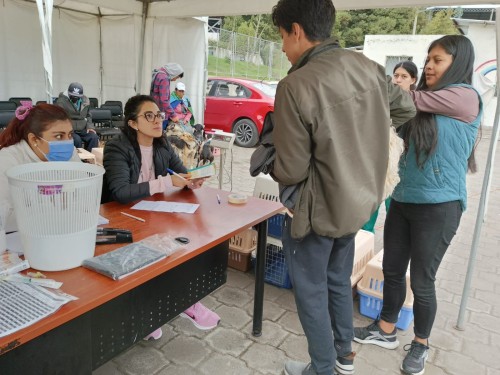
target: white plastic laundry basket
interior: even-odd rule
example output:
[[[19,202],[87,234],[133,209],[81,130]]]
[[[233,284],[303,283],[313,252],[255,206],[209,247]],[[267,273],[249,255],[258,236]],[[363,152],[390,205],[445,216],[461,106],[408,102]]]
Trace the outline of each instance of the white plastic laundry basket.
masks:
[[[99,166],[85,163],[71,162],[46,162],[27,164],[11,168],[5,172],[8,178],[19,231],[21,236],[25,256],[33,268],[45,271],[60,271],[80,266],[83,260],[92,257],[95,251],[96,229],[98,218],[104,169]]]

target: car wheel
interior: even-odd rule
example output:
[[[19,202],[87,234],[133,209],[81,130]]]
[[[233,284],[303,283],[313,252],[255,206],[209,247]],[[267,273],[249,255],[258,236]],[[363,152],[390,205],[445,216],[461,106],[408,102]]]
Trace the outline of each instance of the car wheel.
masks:
[[[235,141],[238,146],[250,148],[256,145],[258,141],[259,136],[257,128],[254,122],[249,119],[245,118],[240,120],[236,122],[233,128],[233,133],[235,133]]]

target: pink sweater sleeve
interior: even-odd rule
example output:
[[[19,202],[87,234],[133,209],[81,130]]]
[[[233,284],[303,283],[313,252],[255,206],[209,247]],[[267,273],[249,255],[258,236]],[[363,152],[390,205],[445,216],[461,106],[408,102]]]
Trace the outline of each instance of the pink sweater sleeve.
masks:
[[[154,180],[149,181],[150,193],[151,196],[158,193],[164,193],[167,187],[171,187],[173,186],[172,181],[170,176],[158,176],[158,178]]]
[[[461,121],[468,123],[472,122],[479,115],[479,97],[475,90],[467,87],[459,86],[455,86],[435,91],[410,91],[410,94],[418,111],[438,114],[454,118]]]

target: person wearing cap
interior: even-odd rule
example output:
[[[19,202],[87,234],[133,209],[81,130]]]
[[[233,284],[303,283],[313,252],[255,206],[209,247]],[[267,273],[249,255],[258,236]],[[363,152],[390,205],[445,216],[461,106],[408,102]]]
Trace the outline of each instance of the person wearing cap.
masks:
[[[167,64],[153,71],[150,90],[150,94],[157,104],[161,112],[165,112],[166,117],[163,123],[163,129],[165,129],[169,121],[178,122],[179,120],[177,116],[174,112],[170,104],[170,82],[183,77],[184,71],[180,64],[176,63],[167,63]]]
[[[65,109],[65,110],[71,119],[73,127],[73,137],[75,148],[81,148],[85,141],[85,149],[90,152],[95,148],[99,146],[99,138],[95,130],[89,110],[90,108],[90,101],[83,93],[83,87],[79,82],[74,82],[70,84],[66,93],[61,92],[56,100],[55,104]]]
[[[180,81],[176,83],[174,91],[171,93],[170,102],[171,105],[175,112],[175,106],[172,105],[175,101],[182,101],[182,111],[186,116],[186,118],[188,114],[189,116],[188,120],[190,125],[194,125],[195,123],[193,111],[191,103],[189,99],[185,93],[186,87],[184,83]]]

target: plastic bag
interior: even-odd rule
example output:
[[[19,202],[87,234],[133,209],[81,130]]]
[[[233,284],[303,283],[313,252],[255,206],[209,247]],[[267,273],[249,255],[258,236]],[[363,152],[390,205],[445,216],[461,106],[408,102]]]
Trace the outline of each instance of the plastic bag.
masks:
[[[181,249],[183,245],[178,242],[173,238],[169,235],[165,233],[159,233],[161,234],[156,234],[146,238],[141,241],[140,242],[149,247],[164,253],[167,257]]]

